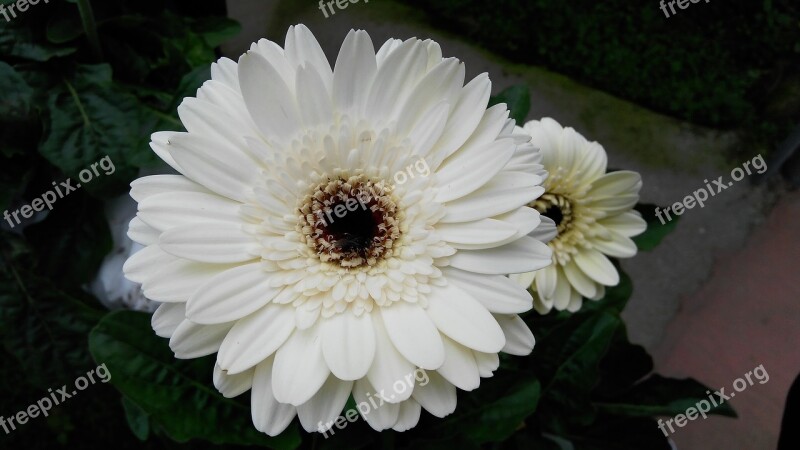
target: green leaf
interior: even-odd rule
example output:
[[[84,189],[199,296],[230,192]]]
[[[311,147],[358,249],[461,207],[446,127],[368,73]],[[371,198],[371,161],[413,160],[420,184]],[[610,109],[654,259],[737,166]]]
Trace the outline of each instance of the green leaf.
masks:
[[[126,192],[129,181],[136,176],[136,167],[144,161],[156,161],[149,147],[150,130],[145,123],[145,112],[134,96],[115,86],[110,82],[110,69],[107,65],[95,66],[82,66],[72,81],[63,80],[64,90],[51,93],[47,105],[49,114],[46,123],[45,139],[39,150],[42,155],[78,183],[78,173],[108,156],[113,164],[113,173],[94,176],[85,186],[90,192],[107,197]]]
[[[48,22],[46,28],[46,37],[49,42],[55,44],[64,44],[80,37],[83,33],[81,22],[76,9],[69,8],[58,14],[52,16]]]
[[[30,255],[18,237],[3,232],[3,240],[0,271],[0,334],[4,348],[15,357],[16,361],[3,363],[13,364],[25,374],[28,382],[42,389],[63,384],[65,377],[73,377],[84,372],[92,363],[86,343],[86,336],[102,315],[101,311],[88,306],[83,302],[56,289],[49,281],[26,269],[31,263],[29,259]]]
[[[183,76],[176,91],[168,111],[171,114],[175,114],[178,107],[185,97],[192,97],[196,96],[197,91],[206,81],[211,79],[210,65],[205,65],[195,69]]]
[[[149,417],[146,412],[127,397],[123,397],[122,402],[126,417],[127,422],[134,435],[141,441],[146,441],[150,434],[150,428]]]
[[[586,424],[593,420],[594,411],[591,405],[590,394],[597,384],[599,376],[599,366],[619,328],[625,326],[617,315],[602,311],[575,314],[553,330],[538,343],[534,353],[540,368],[538,372],[545,385],[541,406],[556,409],[562,414],[551,417],[545,417],[544,420],[560,421],[567,420]],[[554,422],[553,427],[564,426]]]
[[[736,413],[729,404],[724,403],[715,407],[705,392],[711,389],[692,379],[673,379],[654,374],[631,388],[629,391],[615,398],[613,402],[597,403],[598,407],[603,411],[610,414],[639,417],[647,417],[659,415],[672,416],[685,413],[688,407],[697,407],[698,402],[705,401],[710,411],[706,413],[732,417],[736,417]],[[718,397],[714,395],[714,401],[718,401]]]
[[[89,282],[94,278],[104,258],[112,249],[111,233],[103,211],[103,203],[79,192],[74,192],[52,203],[53,207],[46,219],[25,228],[24,233],[39,256],[40,263],[39,272],[60,283],[78,288],[81,284]],[[52,197],[56,197],[53,186],[48,186]]]
[[[664,209],[651,204],[638,204],[635,209],[640,212],[647,223],[647,229],[641,234],[633,238],[633,239],[640,251],[648,251],[654,248],[669,234],[676,228],[680,216],[671,215],[672,220],[667,221],[667,217],[662,213],[661,215],[663,219],[664,223],[658,218],[655,212],[658,207],[662,212]]]
[[[421,421],[414,431],[413,448],[442,448],[449,444],[462,446],[469,442],[470,448],[480,448],[480,443],[499,442],[505,441],[519,429],[525,427],[526,420],[538,410],[541,386],[537,378],[529,372],[514,370],[499,370],[493,377],[481,380],[480,388],[471,392],[460,392],[455,413],[442,420]]]
[[[18,120],[27,118],[30,113],[33,93],[32,89],[27,83],[23,77],[18,74],[14,68],[5,62],[0,61],[0,90],[4,94],[0,98],[0,121]]]
[[[541,387],[539,381],[535,379],[529,379],[521,382],[509,390],[504,397],[499,398],[495,401],[486,405],[481,409],[478,422],[466,430],[466,434],[477,443],[496,442],[502,442],[512,435],[523,423],[524,419],[533,413],[537,407],[541,392]]]
[[[10,26],[4,23],[0,30],[0,54],[7,58],[17,58],[40,62],[45,62],[55,58],[66,56],[75,53],[77,49],[73,47],[67,47],[48,44],[43,44],[35,43],[33,36],[33,31],[21,25],[17,26]]]
[[[185,442],[191,439],[204,439],[216,444],[260,445],[280,449],[293,449],[299,445],[300,439],[296,428],[292,427],[277,437],[271,438],[257,431],[252,425],[249,404],[238,399],[227,399],[217,392],[211,382],[214,358],[207,358],[185,361],[175,359],[165,340],[156,336],[150,327],[150,315],[127,311],[109,313],[92,331],[89,338],[91,352],[97,362],[106,364],[112,376],[111,383],[149,415],[153,424],[157,424],[173,439],[179,442]]]
[[[631,296],[633,291],[633,284],[631,278],[617,266],[616,268],[620,276],[620,282],[615,286],[606,288],[606,292],[603,298],[597,301],[584,299],[583,306],[581,312],[601,310],[606,310],[618,314],[622,312]]]
[[[523,85],[519,85],[510,87],[504,90],[497,95],[490,98],[489,102],[489,106],[501,103],[505,103],[510,111],[510,117],[514,119],[519,126],[523,125],[530,109],[530,95],[528,87]]]
[[[593,394],[595,398],[604,399],[613,399],[621,392],[625,391],[652,372],[654,367],[652,359],[643,346],[629,343],[626,328],[620,328],[612,343],[606,357],[601,361],[599,383]]]
[[[192,28],[201,34],[207,45],[212,48],[216,48],[226,41],[236,36],[241,30],[241,25],[235,20],[227,18],[215,18],[206,19],[195,19],[195,23],[193,24]]]

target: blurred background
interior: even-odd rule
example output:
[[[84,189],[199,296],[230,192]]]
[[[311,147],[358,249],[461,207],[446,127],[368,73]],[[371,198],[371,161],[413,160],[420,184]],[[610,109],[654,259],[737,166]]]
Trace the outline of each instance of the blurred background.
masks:
[[[751,387],[731,401],[739,419],[714,416],[689,423],[671,436],[678,449],[776,449],[788,389],[800,370],[800,240],[800,150],[800,4],[793,0],[737,0],[692,3],[666,18],[656,0],[431,0],[334,2],[329,6],[308,0],[128,1],[93,2],[97,35],[82,36],[81,0],[51,0],[34,6],[10,21],[0,17],[0,50],[24,75],[23,80],[2,65],[2,169],[0,204],[4,210],[26,194],[40,194],[51,182],[73,174],[108,153],[117,165],[117,173],[85,186],[95,197],[66,197],[46,222],[33,221],[24,231],[39,247],[22,250],[12,239],[3,244],[17,259],[48,255],[28,281],[43,289],[51,282],[91,283],[101,262],[115,249],[125,256],[107,222],[111,207],[99,201],[124,195],[130,178],[157,165],[147,145],[150,132],[178,127],[174,108],[208,76],[208,64],[219,56],[237,57],[263,36],[282,44],[289,24],[304,23],[312,30],[332,62],[349,29],[367,29],[376,47],[389,38],[432,38],[440,43],[445,57],[454,56],[466,62],[467,78],[488,71],[495,94],[511,86],[525,85],[530,91],[528,120],[550,117],[601,143],[609,154],[609,167],[639,171],[643,176],[642,203],[671,205],[713,180],[761,154],[768,163],[764,175],[748,177],[684,215],[662,245],[621,263],[636,285],[624,315],[631,341],[645,347],[654,357],[657,371],[667,376],[692,377],[712,388],[724,387],[762,363],[770,381]],[[3,405],[29,404],[33,391],[15,389],[26,382],[25,360],[8,357],[3,361]],[[111,386],[95,386],[78,407],[97,412],[112,398]],[[92,429],[129,434],[120,416],[88,414]],[[73,93],[71,86],[92,86],[87,112],[62,104]],[[91,72],[62,58],[73,55],[82,62],[108,62],[114,73]],[[10,324],[29,313],[1,309],[0,321],[8,332]],[[68,421],[55,427],[63,443],[79,424]],[[55,348],[40,356],[44,360],[62,360],[70,348]],[[91,133],[74,131],[87,116],[98,119]],[[35,105],[49,105],[43,120],[32,121]],[[107,297],[100,286],[97,297],[119,308],[123,300]],[[28,425],[24,433],[36,433],[41,424]],[[88,140],[103,153],[86,152]],[[92,248],[76,244],[91,239]],[[73,331],[85,334],[76,321]],[[6,339],[6,352],[15,353]],[[39,154],[24,151],[35,146]]]

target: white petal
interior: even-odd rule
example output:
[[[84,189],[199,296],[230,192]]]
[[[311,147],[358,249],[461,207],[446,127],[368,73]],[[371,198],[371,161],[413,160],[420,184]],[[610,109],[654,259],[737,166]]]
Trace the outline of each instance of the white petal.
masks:
[[[172,131],[162,131],[151,134],[151,138],[150,147],[162,160],[176,171],[181,172],[182,170],[170,153],[169,145],[169,139],[179,133]]]
[[[244,232],[241,225],[217,223],[213,224],[188,225],[171,228],[160,235],[159,246],[166,252],[179,257],[199,262],[216,263],[230,263],[245,262],[256,258],[259,246],[252,236]]]
[[[539,197],[545,190],[538,185],[541,181],[539,176],[522,173],[510,172],[500,177],[496,177],[474,192],[468,195],[446,204],[446,214],[440,221],[445,222],[465,222],[477,220],[502,214],[524,206]]]
[[[484,378],[493,376],[493,372],[498,369],[499,365],[499,357],[497,353],[493,353],[473,352],[478,368],[481,377],[485,377]]]
[[[343,380],[356,380],[364,377],[372,364],[375,355],[376,345],[375,332],[373,328],[372,318],[368,313],[357,316],[349,310],[323,320],[321,334],[323,355],[332,373],[337,377]]]
[[[264,271],[260,263],[252,263],[236,267],[217,274],[203,283],[189,299],[186,312],[188,317],[194,322],[207,324],[234,321],[253,313],[268,303],[281,291],[281,287],[270,286],[270,274]]]
[[[229,199],[213,194],[193,192],[182,192],[178,191],[149,196],[139,203],[139,217],[146,223],[158,230],[163,231],[173,227],[185,225],[193,225],[199,223],[214,223],[219,222],[236,223],[241,221],[238,211],[240,204]]]
[[[642,218],[638,211],[628,211],[623,213],[602,219],[598,222],[604,226],[616,232],[628,237],[635,236],[645,231],[647,227],[646,223]]]
[[[284,343],[295,329],[293,308],[286,305],[270,304],[260,310],[236,322],[223,341],[218,354],[218,364],[232,374],[239,373],[252,367],[269,357]]]
[[[414,372],[415,368],[408,360],[399,353],[392,343],[385,329],[382,318],[376,307],[372,313],[376,339],[376,350],[374,360],[367,374],[369,381],[375,388],[377,393],[384,393],[386,401],[395,403],[407,400],[411,396],[412,388],[402,383],[394,384]],[[400,384],[407,388],[399,388]]]
[[[313,67],[307,66],[300,66],[297,71],[297,77],[296,81],[297,91],[297,98],[300,114],[306,126],[310,127],[321,124],[328,125],[333,122],[333,109],[331,95],[325,88],[322,78]]]
[[[387,56],[385,61],[379,66],[373,83],[370,89],[366,105],[366,113],[368,117],[377,118],[393,119],[397,110],[403,104],[407,95],[414,90],[410,88],[415,85],[423,74],[427,67],[427,56],[425,48],[418,39],[410,39],[401,44]]]
[[[448,158],[437,170],[437,182],[440,188],[436,197],[437,202],[445,203],[465,196],[473,192],[495,177],[511,158],[516,149],[512,139],[500,139],[485,146],[466,148],[457,152]]]
[[[123,265],[123,272],[128,279],[137,283],[142,283],[156,275],[159,267],[177,260],[175,257],[165,252],[157,245],[150,245],[130,256]]]
[[[532,234],[537,230],[542,228],[542,225],[546,218],[540,214],[537,210],[529,207],[522,207],[501,215],[494,217],[494,219],[504,222],[515,227],[518,230],[513,239],[509,239],[509,241],[527,235],[536,238]],[[543,242],[548,241],[537,239]]]
[[[333,78],[333,99],[337,109],[345,111],[353,109],[359,112],[363,111],[366,101],[366,97],[377,70],[374,47],[369,35],[363,30],[355,31],[351,30],[345,39],[340,50],[336,63]]]
[[[310,30],[304,24],[299,24],[290,27],[287,32],[285,46],[285,54],[289,64],[296,67],[301,65],[306,64],[313,68],[320,76],[326,90],[331,92],[333,74],[329,63],[322,49]]]
[[[426,311],[440,331],[457,342],[472,349],[484,352],[498,352],[505,344],[505,340],[502,330],[490,313],[482,305],[466,292],[452,283],[442,287],[435,287],[429,295],[429,303]]]
[[[450,262],[453,267],[467,271],[486,274],[503,274],[529,272],[541,269],[551,264],[552,250],[545,244],[532,238],[525,236],[511,243],[500,247],[478,250],[460,250],[450,258]]]
[[[238,374],[228,374],[217,364],[215,364],[213,375],[213,382],[218,391],[226,398],[233,398],[249,390],[252,386],[253,382],[254,368]]]
[[[177,109],[182,123],[188,132],[205,137],[213,141],[222,141],[240,148],[244,146],[243,136],[258,135],[254,125],[249,121],[244,122],[229,114],[226,109],[209,101],[191,97],[186,97]]]
[[[146,297],[161,302],[178,302],[185,303],[198,288],[203,283],[213,276],[231,267],[230,265],[222,265],[199,263],[174,257],[171,262],[154,266],[155,274],[145,280],[143,287],[143,291]]]
[[[251,406],[252,420],[256,429],[271,436],[276,436],[285,430],[296,416],[296,406],[280,403],[275,399],[272,386],[273,371],[273,361],[271,357],[257,366],[253,376],[253,384],[251,398]]]
[[[261,54],[251,51],[242,56],[239,61],[239,79],[243,97],[248,110],[254,121],[264,136],[284,141],[292,137],[301,125],[300,116],[294,94],[294,89],[286,84],[272,62],[264,58]]]
[[[541,272],[542,270],[546,270],[546,268],[538,271],[533,272],[529,272],[514,274],[509,274],[508,278],[514,282],[519,286],[527,290],[529,288],[530,288],[535,278],[537,273]]]
[[[448,105],[445,115],[445,124],[451,108],[457,102],[460,91],[463,86],[465,68],[463,63],[454,58],[449,58],[445,60],[439,60],[435,65],[420,81],[413,89],[405,104],[400,109],[396,131],[400,135],[405,134],[418,125],[421,121],[425,112],[431,110],[435,105],[444,104]],[[444,131],[444,122],[439,135]]]
[[[555,263],[541,270],[536,272],[535,279],[537,292],[542,296],[546,298],[552,298],[555,294],[557,283],[558,272]]]
[[[465,85],[461,92],[460,96],[451,113],[448,125],[438,145],[440,155],[448,156],[462,146],[472,134],[480,122],[484,115],[491,91],[491,83],[487,74],[483,72]],[[431,164],[437,167],[440,160]]]
[[[636,255],[637,251],[637,246],[630,238],[615,232],[609,229],[609,234],[611,238],[607,240],[599,238],[592,240],[592,245],[598,250],[609,256],[620,258],[628,258]]]
[[[616,269],[607,257],[601,253],[595,250],[588,250],[584,249],[577,253],[574,257],[575,262],[580,269],[593,280],[607,286],[613,286],[619,283],[619,275]]]
[[[569,303],[573,290],[561,266],[557,266],[557,283],[553,298],[551,299],[552,305],[558,310],[564,310]]]
[[[480,376],[473,352],[467,348],[446,337],[444,339],[446,356],[445,363],[436,371],[448,381],[460,389],[467,391],[475,390],[480,385]]]
[[[169,344],[178,359],[192,359],[212,354],[218,350],[225,336],[233,324],[198,325],[188,320],[184,320],[176,329],[171,338]]]
[[[353,390],[353,397],[361,415],[374,430],[381,431],[390,428],[396,423],[399,411],[399,405],[381,401],[374,388],[365,377],[355,383]]]
[[[259,175],[258,163],[243,150],[232,144],[188,133],[178,133],[170,138],[169,145],[170,153],[181,167],[181,173],[192,180],[221,195],[242,202],[246,201],[252,185]]]
[[[509,314],[526,312],[532,308],[532,297],[525,287],[520,286],[512,280],[501,275],[484,275],[471,273],[449,267],[443,270],[447,280],[467,292],[490,312]]]
[[[582,295],[586,297],[593,297],[597,291],[597,283],[584,274],[582,270],[576,265],[574,260],[563,265],[562,269],[569,282],[574,289]]]
[[[427,111],[421,115],[420,120],[414,128],[409,132],[408,136],[412,150],[412,154],[427,158],[442,134],[448,117],[449,107],[448,103],[440,103]]]
[[[456,248],[477,249],[490,247],[494,247],[517,234],[517,227],[502,221],[489,218],[471,222],[437,224],[436,229],[437,233],[442,239],[451,244]]]
[[[400,301],[394,303],[387,307],[380,307],[381,315],[388,335],[397,350],[413,364],[424,369],[437,369],[444,361],[444,349],[439,332],[426,311],[418,305]]]
[[[237,90],[239,89],[238,84],[237,63],[229,58],[224,57],[219,59],[211,65],[211,75],[212,79],[219,81],[227,85],[233,89]]]
[[[566,310],[570,312],[577,312],[582,305],[582,297],[577,291],[573,290],[571,293],[570,300],[567,306],[566,305]]]
[[[127,233],[127,237],[132,240],[132,241],[145,246],[150,246],[157,243],[160,235],[159,231],[144,222],[139,217],[135,217],[130,221]]]
[[[421,413],[421,408],[420,404],[412,399],[401,403],[398,415],[397,421],[392,428],[396,431],[401,432],[406,431],[416,426],[419,420]]]
[[[529,236],[534,238],[542,242],[547,243],[554,239],[558,235],[556,223],[551,219],[545,216],[540,216],[541,220],[541,224],[534,230],[529,233]]]
[[[592,198],[615,197],[623,194],[638,193],[642,185],[641,176],[636,172],[624,170],[605,174],[593,182],[589,196]]]
[[[208,189],[182,175],[151,175],[136,179],[131,184],[130,196],[135,200],[140,203],[149,197],[155,195],[172,192],[191,192],[212,193]]]
[[[282,403],[290,403],[294,405],[300,405],[308,401],[320,388],[328,378],[330,371],[323,357],[319,326],[318,324],[306,330],[295,330],[292,335],[280,348],[275,355],[273,374],[273,388],[276,399]]]
[[[166,338],[170,338],[177,328],[185,318],[185,303],[166,303],[159,306],[154,313],[151,319],[151,324],[153,329],[158,336]]]
[[[506,344],[502,350],[505,353],[521,356],[525,356],[531,353],[535,344],[535,340],[534,335],[522,319],[516,315],[496,315],[495,317],[502,328],[506,339]]]
[[[329,429],[333,424],[341,413],[350,395],[353,385],[353,381],[343,381],[338,379],[332,375],[328,379],[314,396],[307,402],[297,407],[297,414],[304,429],[308,432],[315,432]]]
[[[455,386],[446,380],[436,372],[429,372],[429,382],[426,384],[420,384],[416,386],[412,395],[415,400],[420,403],[425,410],[437,417],[442,418],[452,413],[455,409],[457,401],[456,390]]]

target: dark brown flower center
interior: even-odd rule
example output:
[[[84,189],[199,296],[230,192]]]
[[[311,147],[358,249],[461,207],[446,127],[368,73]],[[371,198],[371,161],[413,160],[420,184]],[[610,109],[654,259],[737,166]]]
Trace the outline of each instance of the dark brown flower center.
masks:
[[[573,216],[573,209],[570,199],[562,195],[558,194],[546,193],[529,205],[538,211],[543,215],[551,219],[555,222],[557,229],[559,235],[570,229]]]
[[[375,182],[363,176],[353,176],[348,178],[340,177],[328,180],[315,187],[303,201],[299,211],[303,217],[301,228],[307,243],[319,256],[322,261],[336,263],[346,268],[375,265],[378,261],[389,256],[400,235],[398,224],[398,212],[390,186]]]

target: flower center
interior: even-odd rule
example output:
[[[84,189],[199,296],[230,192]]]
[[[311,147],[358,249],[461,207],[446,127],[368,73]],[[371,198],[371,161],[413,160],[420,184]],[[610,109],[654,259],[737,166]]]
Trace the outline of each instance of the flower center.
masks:
[[[546,193],[529,205],[538,211],[543,215],[553,220],[557,227],[558,234],[561,235],[572,227],[573,215],[573,210],[571,200],[565,196],[558,194]]]
[[[315,186],[301,202],[300,212],[303,217],[299,226],[307,244],[319,257],[323,262],[335,263],[344,268],[353,268],[361,266],[373,266],[390,256],[400,236],[399,225],[399,212],[390,186],[376,182],[362,175],[347,178],[341,177],[329,179]]]

